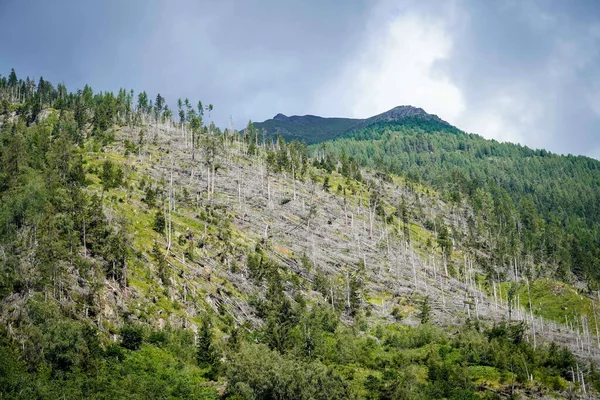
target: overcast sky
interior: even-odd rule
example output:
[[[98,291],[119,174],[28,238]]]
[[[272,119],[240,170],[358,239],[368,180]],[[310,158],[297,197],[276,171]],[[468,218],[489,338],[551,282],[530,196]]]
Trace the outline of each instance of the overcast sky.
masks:
[[[231,117],[239,129],[250,119],[258,122],[279,114],[367,117],[404,104],[419,106],[466,131],[501,140],[519,142],[533,147],[600,158],[600,1],[438,1],[316,0],[164,1],[118,0],[88,1],[0,0],[0,73],[6,76],[13,66],[19,77],[43,77],[55,83],[61,81],[73,90],[88,83],[96,90],[117,90],[122,87],[148,91],[153,99],[158,91],[173,105],[178,97],[215,104],[212,117],[219,126],[228,126]]]

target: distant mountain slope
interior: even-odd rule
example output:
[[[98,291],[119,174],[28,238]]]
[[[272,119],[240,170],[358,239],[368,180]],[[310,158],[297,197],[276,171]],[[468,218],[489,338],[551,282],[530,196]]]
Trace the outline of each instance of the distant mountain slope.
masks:
[[[312,144],[326,140],[330,140],[340,136],[349,129],[362,121],[358,119],[344,118],[325,118],[311,115],[299,116],[286,116],[282,114],[278,114],[273,118],[260,123],[254,123],[255,127],[260,131],[264,130],[267,135],[272,137],[280,135],[288,141],[297,140]]]
[[[401,124],[394,122],[376,122],[323,145],[332,158],[338,160],[349,159],[368,167],[403,176],[412,181],[435,187],[449,201],[457,203],[468,202],[475,209],[488,214],[486,218],[495,224],[499,236],[505,239],[493,264],[498,265],[514,263],[514,257],[541,263],[547,269],[551,264],[563,280],[572,272],[581,279],[600,281],[600,161],[581,156],[565,156],[554,154],[542,149],[536,150],[521,145],[490,140],[474,134],[454,134],[457,129],[434,119],[427,120],[408,118]],[[522,243],[517,246],[513,245],[517,237]]]
[[[324,119],[317,117],[278,117],[256,126],[263,127],[270,136],[279,133],[286,139],[303,139],[315,149],[318,145],[321,162],[329,169],[352,162],[387,173],[396,174],[437,189],[447,201],[459,204],[466,202],[476,210],[486,213],[486,219],[493,222],[498,236],[504,239],[499,245],[493,264],[509,267],[517,259],[542,264],[545,270],[554,270],[560,279],[569,280],[572,273],[579,279],[591,282],[590,287],[595,288],[600,279],[600,161],[580,156],[563,156],[513,143],[502,143],[473,134],[465,133],[434,115],[412,106],[399,106],[381,114],[362,120],[355,120],[350,127],[328,125],[329,130],[322,129]],[[282,127],[296,126],[295,136],[290,137]],[[353,120],[345,120],[347,126]]]
[[[381,123],[401,125],[407,123],[413,124],[418,123],[429,126],[435,130],[443,129],[458,130],[435,115],[429,114],[421,108],[410,106],[399,106],[385,112],[366,119],[338,118],[327,118],[311,115],[289,117],[279,113],[271,119],[253,124],[260,131],[264,131],[266,135],[272,137],[280,135],[288,141],[297,140],[312,144],[326,141],[349,135],[353,132]]]
[[[398,106],[385,112],[363,120],[344,133],[346,134],[369,127],[370,126],[383,123],[390,124],[394,124],[417,123],[428,124],[437,128],[457,129],[437,116],[426,112],[421,108],[410,106]]]

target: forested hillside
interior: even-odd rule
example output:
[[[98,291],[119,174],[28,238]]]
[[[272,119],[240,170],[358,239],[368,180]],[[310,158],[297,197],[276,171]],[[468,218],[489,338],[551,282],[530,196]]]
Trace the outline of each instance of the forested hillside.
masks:
[[[530,277],[544,276],[574,283],[584,283],[590,292],[598,290],[600,279],[600,162],[587,157],[570,155],[564,156],[511,143],[501,143],[463,132],[438,118],[414,107],[401,106],[332,133],[322,132],[320,125],[303,119],[302,128],[293,138],[312,143],[312,154],[322,161],[331,153],[332,160],[327,161],[329,170],[339,164],[355,161],[362,166],[401,176],[412,182],[425,184],[440,192],[446,201],[456,204],[467,204],[481,216],[485,232],[477,232],[477,237],[489,237],[493,258],[483,263],[489,274],[515,275],[520,272]],[[267,134],[286,134],[270,125],[282,123],[274,119],[266,126],[255,124],[258,129],[264,129]]]
[[[332,139],[340,136],[349,129],[350,129],[362,120],[346,118],[324,118],[310,115],[300,116],[286,116],[282,114],[278,114],[271,119],[258,123],[253,126],[270,139],[281,135],[285,140],[290,141],[296,140],[305,142],[310,144]]]
[[[205,122],[214,106],[179,99],[176,112],[160,94],[152,102],[144,91],[95,92],[89,87],[73,92],[44,80],[19,79],[14,71],[0,81],[0,398],[140,398],[318,399],[525,398],[596,396],[600,387],[600,343],[593,262],[596,256],[597,220],[590,212],[597,187],[583,188],[596,182],[595,161],[530,152],[518,146],[502,145],[464,134],[433,119],[405,120],[402,127],[373,126],[312,150],[302,143],[267,139],[251,124],[240,133]],[[571,175],[549,167],[572,162]],[[560,192],[552,189],[561,183],[572,185]],[[574,190],[588,195],[576,201]]]
[[[517,267],[530,277],[545,275],[568,281],[579,279],[587,283],[590,291],[597,290],[600,275],[600,161],[580,156],[562,156],[509,143],[501,143],[472,134],[466,134],[448,126],[416,120],[400,124],[388,123],[377,124],[353,133],[325,146],[340,158],[356,159],[363,165],[398,174],[412,181],[431,185],[441,192],[445,199],[455,204],[467,203],[484,219],[487,231],[480,234],[493,238],[494,258],[489,267],[497,273],[499,267],[509,272]]]
[[[406,124],[422,123],[431,125],[435,124],[447,130],[458,130],[436,116],[426,113],[423,109],[410,106],[399,106],[385,112],[366,119],[342,118],[327,118],[311,115],[299,116],[295,115],[289,117],[279,113],[271,119],[261,122],[252,123],[252,128],[257,129],[260,135],[267,139],[272,140],[280,136],[287,141],[296,141],[313,144],[335,139],[343,136],[347,136],[378,124],[393,123],[397,125]]]

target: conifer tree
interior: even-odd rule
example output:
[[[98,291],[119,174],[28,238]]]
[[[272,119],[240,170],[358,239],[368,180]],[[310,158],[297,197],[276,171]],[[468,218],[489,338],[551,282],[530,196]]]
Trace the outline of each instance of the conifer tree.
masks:
[[[429,301],[429,296],[425,296],[422,301],[419,314],[419,317],[421,324],[425,324],[429,322],[431,314],[431,307]]]
[[[206,375],[209,379],[213,379],[217,376],[220,364],[219,355],[213,344],[212,322],[210,316],[207,315],[203,317],[198,334],[196,356],[198,364],[201,368],[208,368]]]

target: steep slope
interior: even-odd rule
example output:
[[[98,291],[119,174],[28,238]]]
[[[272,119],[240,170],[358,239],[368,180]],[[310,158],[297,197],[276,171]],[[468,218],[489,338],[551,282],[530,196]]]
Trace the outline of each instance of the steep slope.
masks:
[[[600,281],[600,229],[600,162],[586,157],[562,156],[509,143],[500,143],[470,134],[455,134],[452,130],[439,126],[431,130],[419,123],[401,125],[384,123],[370,126],[323,146],[338,157],[350,157],[363,165],[398,174],[408,179],[435,187],[447,201],[457,203],[468,202],[474,209],[486,213],[491,224],[488,228],[506,241],[497,242],[498,256],[493,263],[507,266],[517,260],[530,259],[538,271],[555,274],[562,280],[581,279],[593,290]],[[516,247],[510,244],[510,238],[516,238],[521,243]],[[500,221],[516,221],[516,224],[505,224]]]
[[[393,125],[414,124],[420,123],[424,126],[438,127],[440,129],[456,130],[452,125],[441,119],[436,115],[429,114],[421,108],[410,106],[398,106],[385,112],[363,120],[361,121],[344,132],[344,135],[348,135],[352,133],[369,127],[374,125],[383,124]]]
[[[311,399],[348,398],[447,398],[567,396],[586,392],[595,395],[600,379],[594,367],[600,358],[597,322],[599,303],[594,296],[575,287],[546,278],[538,279],[531,260],[519,259],[508,268],[496,263],[502,239],[494,227],[495,216],[426,185],[375,169],[361,167],[346,157],[320,153],[311,158],[302,144],[261,142],[252,131],[241,135],[208,127],[175,124],[155,110],[133,110],[106,92],[88,105],[79,93],[67,103],[35,113],[39,99],[10,103],[0,118],[0,340],[0,395],[17,398],[288,398]],[[514,247],[523,239],[518,236],[510,238]]]
[[[510,143],[500,143],[462,132],[436,116],[411,106],[400,106],[379,115],[357,122],[348,129],[331,134],[321,134],[310,118],[304,120],[299,134],[310,135],[310,143],[316,140],[320,143],[313,145],[314,154],[321,157],[329,151],[333,158],[329,162],[329,168],[349,158],[371,168],[400,175],[412,181],[425,183],[439,191],[447,201],[458,203],[465,201],[478,211],[484,211],[489,221],[493,214],[497,222],[485,228],[501,238],[497,243],[493,263],[501,268],[491,268],[497,273],[514,269],[511,264],[530,264],[537,275],[549,275],[564,281],[579,282],[594,291],[600,284],[600,162],[586,157],[562,156]],[[517,221],[517,224],[506,224],[501,221]]]
[[[451,208],[433,191],[396,179],[383,178],[363,170],[360,181],[305,165],[305,171],[293,179],[284,158],[270,157],[268,147],[248,154],[248,143],[228,140],[228,136],[205,137],[195,161],[183,132],[169,126],[152,126],[112,131],[114,143],[84,154],[89,192],[101,195],[103,204],[91,204],[108,215],[108,221],[122,221],[121,236],[130,248],[124,264],[109,261],[118,247],[108,252],[89,244],[98,268],[107,270],[105,278],[95,277],[100,303],[88,300],[88,285],[79,286],[74,270],[58,270],[54,279],[62,282],[61,296],[52,301],[53,284],[43,291],[57,307],[71,310],[77,318],[99,327],[99,334],[108,336],[105,346],[115,352],[112,336],[119,332],[125,360],[143,356],[142,365],[155,358],[162,345],[156,341],[160,332],[200,332],[207,312],[212,313],[216,335],[233,335],[235,324],[259,333],[259,340],[285,352],[291,344],[270,332],[272,307],[284,307],[284,299],[295,310],[302,304],[316,312],[324,306],[349,324],[364,324],[357,336],[341,327],[326,335],[327,341],[312,344],[314,353],[344,370],[342,377],[377,374],[380,367],[369,364],[372,357],[388,357],[385,352],[411,351],[414,371],[434,368],[426,349],[443,345],[445,334],[425,326],[397,331],[398,326],[416,326],[429,320],[445,329],[461,327],[467,317],[485,326],[508,317],[528,322],[528,337],[539,345],[549,340],[568,346],[581,358],[599,357],[590,330],[567,326],[521,309],[509,289],[493,282],[486,289],[482,284],[484,278],[474,264],[478,258],[459,238],[466,236],[464,215],[471,211]],[[3,310],[19,310],[3,314],[2,325],[14,327],[8,337],[23,338],[38,325],[35,315],[49,315],[50,311],[37,309],[40,298],[15,293],[4,301]],[[504,388],[502,366],[473,363],[464,373],[483,388]],[[388,343],[384,349],[375,346],[364,358],[328,356],[325,344],[332,339],[343,355],[354,345],[366,349],[371,334]],[[242,363],[227,379],[251,380],[255,377],[239,377],[258,353],[242,344],[242,359],[231,358],[232,367]],[[148,327],[142,350],[126,341],[130,330],[139,325]],[[446,239],[425,227],[434,219],[438,230],[448,225],[456,242],[449,253]],[[398,198],[404,198],[408,207],[407,223],[395,217],[394,206]],[[317,340],[301,335],[297,346]],[[190,369],[194,375],[211,377],[205,371]],[[271,281],[274,265],[281,283]],[[203,378],[198,378],[206,391],[212,386]],[[294,148],[282,147],[285,154],[296,154]],[[361,378],[352,390],[363,391]],[[118,171],[122,171],[123,182],[115,182]],[[294,337],[295,330],[288,327],[286,337]],[[54,331],[48,330],[47,337],[57,341]],[[89,225],[87,236],[98,235]],[[140,146],[132,142],[143,136]],[[580,314],[567,314],[570,321]],[[166,343],[176,340],[167,334]],[[135,367],[118,364],[118,369]],[[22,315],[32,320],[24,324]]]

